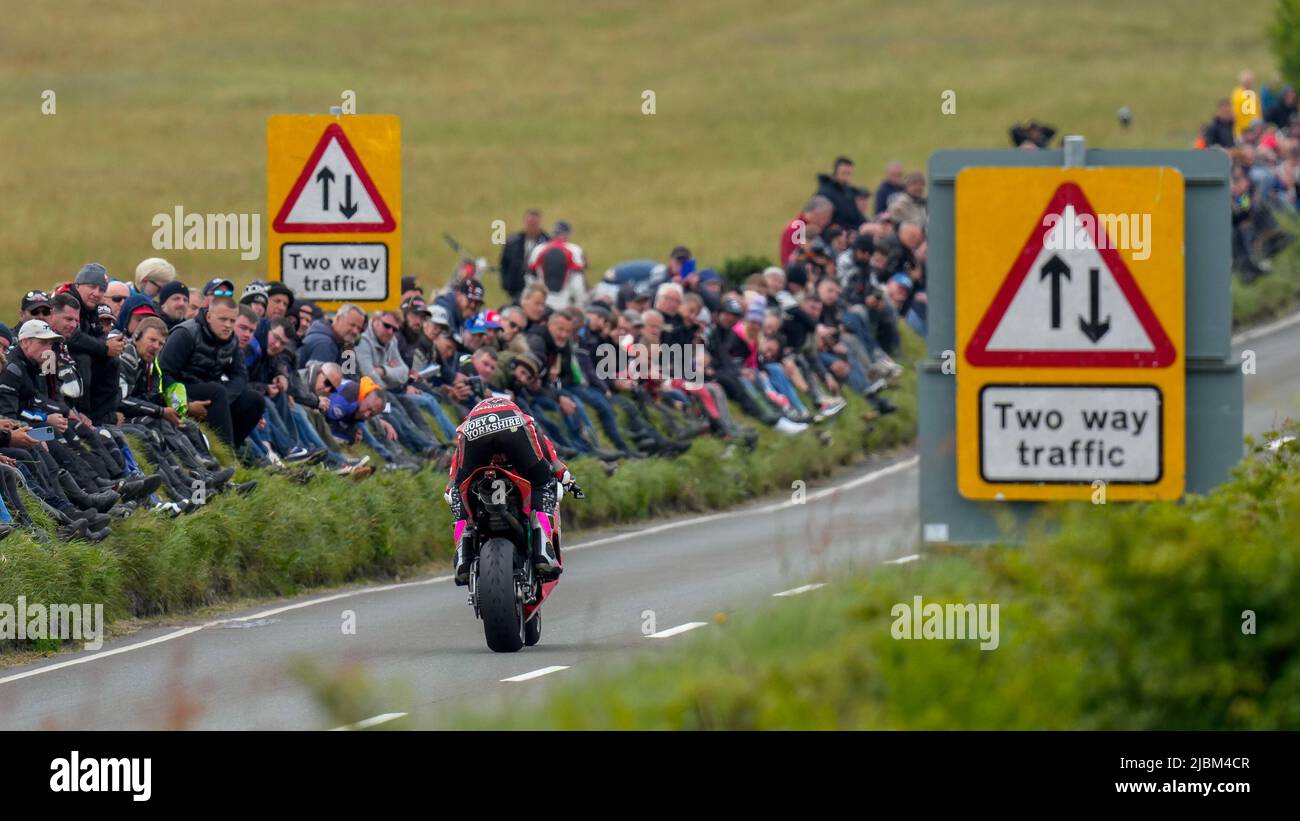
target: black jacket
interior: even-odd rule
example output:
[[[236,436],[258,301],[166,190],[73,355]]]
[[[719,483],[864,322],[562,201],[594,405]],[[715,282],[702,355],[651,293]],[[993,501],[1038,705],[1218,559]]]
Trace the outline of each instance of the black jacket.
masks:
[[[236,337],[232,334],[229,339],[221,341],[212,334],[207,321],[207,310],[203,309],[192,319],[184,321],[173,328],[160,355],[161,369],[173,380],[187,385],[198,383],[222,383],[232,398],[242,393],[247,386],[248,376]]]
[[[142,362],[133,342],[126,346],[119,358],[119,380],[120,396],[118,410],[128,418],[144,416],[160,418],[167,403],[164,392],[162,373],[157,359],[147,365]]]
[[[1204,127],[1203,134],[1207,147],[1219,146],[1228,149],[1235,146],[1235,137],[1233,131],[1233,120],[1223,121],[1215,117]]]
[[[854,187],[840,183],[827,174],[819,174],[817,194],[827,197],[834,206],[832,223],[846,230],[857,230],[867,219],[859,210],[856,203]]]
[[[18,345],[13,345],[9,351],[7,364],[0,373],[0,416],[19,420],[25,411],[40,419],[51,413],[67,414],[68,410],[59,393],[60,380],[57,374],[43,374],[39,364],[27,358]]]
[[[514,297],[524,289],[527,261],[526,244],[527,240],[525,233],[521,231],[513,234],[508,238],[502,250],[499,265],[503,290]],[[549,242],[549,236],[543,231],[535,241],[535,245]]]

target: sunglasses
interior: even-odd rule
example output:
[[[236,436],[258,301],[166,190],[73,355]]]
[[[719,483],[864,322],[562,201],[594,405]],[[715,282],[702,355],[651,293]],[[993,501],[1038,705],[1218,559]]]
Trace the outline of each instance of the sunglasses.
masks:
[[[38,317],[47,317],[52,315],[52,308],[48,307],[38,308],[32,309],[28,312],[33,316]]]
[[[122,303],[128,297],[124,296],[116,296],[109,299],[115,303]]]
[[[505,324],[512,329],[517,331],[522,329],[525,327],[521,324],[513,321],[507,321]]]
[[[323,377],[324,384],[329,390],[334,391],[338,389],[339,385],[332,383],[327,377]]]
[[[401,330],[401,326],[385,321],[380,323],[384,327],[394,332]]]
[[[227,289],[219,289],[211,292],[211,296],[224,297],[233,297],[234,291]]]

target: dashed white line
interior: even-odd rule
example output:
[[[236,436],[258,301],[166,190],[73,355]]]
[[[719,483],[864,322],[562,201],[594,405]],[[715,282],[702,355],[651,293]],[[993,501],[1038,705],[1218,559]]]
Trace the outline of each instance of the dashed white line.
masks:
[[[684,624],[646,635],[647,638],[656,639],[668,638],[704,626],[706,626],[707,622],[689,622]]]
[[[912,555],[903,556],[898,558],[887,560],[882,563],[886,564],[899,565],[919,560],[921,558],[920,554],[910,554]]]
[[[775,597],[785,597],[797,595],[824,587],[826,583],[813,583],[772,594]]]
[[[385,713],[365,719],[352,724],[333,728],[333,731],[349,731],[365,729],[371,727],[381,724],[406,716],[407,712],[395,712],[391,713]]]
[[[560,666],[550,666],[536,670],[500,680],[502,682],[520,682],[529,680],[564,670],[569,669],[569,666]]]

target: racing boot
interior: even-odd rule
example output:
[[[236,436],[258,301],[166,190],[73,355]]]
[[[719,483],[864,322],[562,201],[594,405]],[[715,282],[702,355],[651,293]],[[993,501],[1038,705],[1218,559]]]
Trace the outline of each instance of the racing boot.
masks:
[[[471,550],[472,535],[469,530],[467,520],[458,520],[454,526],[454,533],[456,544],[456,550],[454,562],[454,583],[458,586],[467,586],[469,582],[472,561]]]
[[[532,558],[535,571],[539,579],[543,581],[553,581],[561,575],[562,569],[556,550],[551,541],[552,529],[551,518],[546,514],[539,512],[536,516],[536,520],[533,532]]]

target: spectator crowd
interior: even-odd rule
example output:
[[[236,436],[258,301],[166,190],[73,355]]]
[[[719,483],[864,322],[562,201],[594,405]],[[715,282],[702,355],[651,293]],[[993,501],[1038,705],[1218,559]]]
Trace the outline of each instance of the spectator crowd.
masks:
[[[1300,120],[1295,89],[1285,85],[1256,89],[1253,72],[1243,71],[1230,95],[1218,100],[1214,116],[1201,130],[1196,142],[1198,148],[1224,150],[1231,158],[1232,257],[1234,270],[1247,283],[1272,269],[1270,259],[1291,242],[1291,235],[1283,228],[1280,216],[1294,217],[1300,201]]]
[[[254,491],[257,482],[234,482],[236,464],[222,464],[217,453],[233,453],[242,464],[281,471],[306,484],[322,469],[362,479],[376,470],[446,469],[460,418],[490,393],[509,395],[541,424],[562,458],[592,456],[611,470],[622,460],[675,456],[703,435],[752,448],[762,425],[789,436],[820,435],[813,428],[846,408],[846,392],[866,398],[869,417],[895,410],[885,394],[899,379],[900,324],[925,332],[926,197],[924,176],[891,162],[876,193],[853,184],[854,164],[840,156],[776,241],[779,261],[729,283],[714,269],[700,268],[687,246],[674,247],[666,259],[620,281],[617,266],[592,283],[585,253],[564,220],[544,231],[541,213],[530,209],[503,247],[499,267],[504,303],[490,310],[473,265],[460,267],[446,288],[429,296],[413,277],[403,278],[400,307],[374,311],[347,303],[328,313],[279,282],[253,281],[241,289],[221,276],[191,288],[164,258],[145,259],[129,277],[116,277],[98,262],[85,264],[70,281],[23,295],[15,324],[0,324],[0,538],[21,527],[40,539],[105,539],[115,519],[143,507],[172,517],[195,510],[212,494]],[[215,452],[209,434],[226,444]]]

